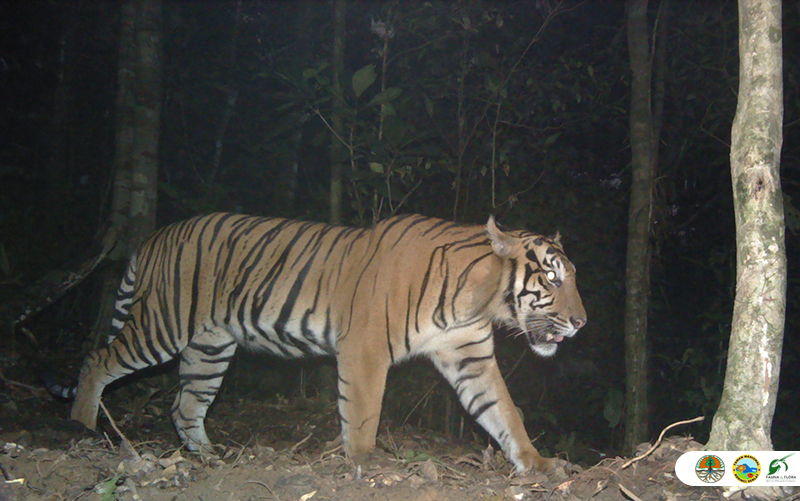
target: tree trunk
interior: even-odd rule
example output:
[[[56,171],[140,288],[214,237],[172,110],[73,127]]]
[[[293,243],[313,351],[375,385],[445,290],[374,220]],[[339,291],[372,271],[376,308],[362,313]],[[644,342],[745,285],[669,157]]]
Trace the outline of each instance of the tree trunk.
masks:
[[[647,439],[648,421],[647,386],[648,382],[647,323],[648,298],[650,286],[649,267],[650,254],[649,239],[652,215],[652,196],[655,173],[657,143],[654,138],[653,119],[651,104],[651,69],[647,17],[647,0],[629,0],[627,5],[628,43],[632,74],[630,122],[630,139],[632,154],[632,182],[629,212],[626,272],[625,337],[626,382],[626,418],[624,448],[625,452],[632,452],[638,444]]]
[[[332,108],[331,125],[333,132],[331,140],[330,157],[331,174],[330,189],[329,224],[340,225],[344,222],[342,216],[343,194],[343,162],[346,150],[340,139],[344,137],[344,99],[341,81],[344,70],[344,58],[346,15],[346,0],[336,0],[334,4],[334,34],[332,56],[332,85],[334,94]],[[319,397],[321,401],[334,402],[337,398],[337,374],[333,365],[324,365],[319,368]]]
[[[239,94],[239,90],[235,83],[234,77],[242,20],[242,0],[237,0],[235,10],[233,14],[233,27],[228,50],[220,71],[223,80],[221,88],[225,95],[225,102],[223,114],[216,131],[214,138],[214,154],[211,164],[209,173],[205,180],[205,188],[201,207],[215,207],[217,195],[216,183],[221,171],[222,158],[225,138],[230,121],[234,114]]]
[[[724,387],[720,405],[714,417],[707,450],[772,450],[771,429],[778,388],[786,302],[786,260],[784,240],[784,216],[779,167],[782,142],[783,106],[781,0],[739,0],[739,43],[740,65],[738,104],[732,128],[731,165],[737,248],[736,292]]]
[[[116,120],[114,174],[110,218],[113,226],[117,228],[119,241],[111,256],[112,259],[120,260],[128,258],[133,253],[127,233],[130,210],[130,203],[132,162],[131,153],[135,133],[134,122],[135,99],[132,88],[136,65],[134,54],[134,32],[136,21],[136,9],[133,0],[128,0],[122,4],[121,10],[117,78],[117,93],[115,107],[115,116]]]
[[[137,245],[151,234],[155,228],[156,203],[158,180],[158,160],[160,129],[160,119],[162,88],[161,82],[162,40],[162,9],[161,0],[139,0],[136,31],[137,67],[135,93],[136,104],[135,113],[135,134],[132,151],[131,235],[131,239]]]
[[[53,188],[63,186],[67,164],[67,157],[70,127],[69,119],[70,111],[70,98],[74,79],[75,55],[75,43],[76,27],[81,16],[80,5],[72,2],[68,2],[61,5],[62,11],[62,23],[59,43],[57,77],[53,102],[53,108],[49,132],[46,136],[47,142],[45,149],[47,153],[47,170],[50,184]]]
[[[110,219],[118,237],[116,247],[109,255],[109,264],[101,270],[102,287],[99,308],[92,335],[96,345],[102,343],[110,322],[117,289],[124,266],[139,244],[155,228],[155,207],[157,184],[157,161],[160,126],[161,80],[161,0],[128,0],[121,5],[121,13],[117,77],[116,126],[114,172]]]
[[[331,224],[338,225],[342,224],[343,169],[343,162],[345,149],[339,138],[346,137],[343,133],[344,124],[343,118],[344,100],[341,80],[344,69],[345,24],[346,16],[346,0],[336,0],[334,6],[334,33],[332,57],[332,74],[333,98],[331,124],[334,133],[331,139],[330,160],[331,170],[329,220]]]

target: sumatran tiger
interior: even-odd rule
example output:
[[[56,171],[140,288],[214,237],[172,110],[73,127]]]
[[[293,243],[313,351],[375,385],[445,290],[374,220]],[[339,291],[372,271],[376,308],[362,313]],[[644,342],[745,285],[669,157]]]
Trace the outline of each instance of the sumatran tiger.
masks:
[[[392,365],[415,356],[427,356],[453,387],[465,409],[500,445],[518,471],[549,468],[552,460],[541,457],[531,442],[499,371],[494,352],[493,324],[503,324],[526,338],[534,353],[547,357],[554,355],[559,344],[586,324],[587,316],[576,287],[575,268],[563,252],[558,236],[550,238],[525,231],[501,231],[491,216],[485,226],[469,226],[418,215],[401,215],[382,221],[370,230],[283,219],[219,213],[183,221],[160,229],[144,243],[130,263],[118,291],[109,345],[89,354],[81,370],[70,417],[95,430],[100,397],[107,385],[124,376],[178,357],[180,384],[171,414],[179,436],[191,451],[212,451],[204,426],[205,416],[218,391],[237,346],[291,358],[313,355],[335,356],[338,370],[338,403],[345,454],[359,462],[375,445],[387,372]]]

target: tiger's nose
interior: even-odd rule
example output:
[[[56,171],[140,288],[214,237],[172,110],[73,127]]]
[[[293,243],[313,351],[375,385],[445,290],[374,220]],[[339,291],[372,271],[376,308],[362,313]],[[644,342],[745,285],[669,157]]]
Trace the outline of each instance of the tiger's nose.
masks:
[[[576,329],[580,329],[587,324],[587,319],[585,318],[570,317],[570,321],[574,328]]]

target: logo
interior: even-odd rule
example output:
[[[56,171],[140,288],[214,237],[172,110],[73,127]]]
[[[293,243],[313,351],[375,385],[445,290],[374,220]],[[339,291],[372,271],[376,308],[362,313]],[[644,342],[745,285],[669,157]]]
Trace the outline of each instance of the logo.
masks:
[[[695,466],[695,473],[700,480],[707,483],[714,483],[719,481],[724,475],[724,464],[721,458],[715,455],[703,455]]]
[[[775,459],[770,462],[769,468],[766,477],[766,482],[796,482],[797,478],[796,475],[792,475],[788,474],[789,468],[786,460],[796,453],[793,452],[779,459]]]
[[[752,483],[759,477],[760,471],[760,464],[754,456],[747,454],[745,454],[738,457],[733,463],[732,470],[735,478],[741,482],[746,483]]]

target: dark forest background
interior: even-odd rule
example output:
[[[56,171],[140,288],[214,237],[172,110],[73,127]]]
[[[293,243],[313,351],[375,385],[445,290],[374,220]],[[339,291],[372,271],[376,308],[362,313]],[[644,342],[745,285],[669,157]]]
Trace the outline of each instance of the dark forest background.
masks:
[[[625,260],[630,154],[628,139],[630,75],[623,1],[567,2],[557,15],[548,18],[549,1],[371,2],[348,0],[344,89],[347,138],[344,220],[360,227],[393,214],[411,212],[480,224],[492,213],[507,226],[560,234],[574,264],[590,323],[552,359],[536,359],[521,340],[498,334],[498,355],[511,393],[524,414],[528,430],[549,451],[571,450],[573,459],[597,462],[597,451],[613,455],[621,447],[624,386],[623,331]],[[255,1],[214,1],[163,2],[163,93],[158,202],[158,225],[217,210],[325,221],[328,217],[330,151],[332,3]],[[651,434],[676,421],[706,414],[707,421],[684,430],[704,442],[722,389],[734,293],[735,266],[734,225],[729,165],[730,129],[736,105],[738,32],[736,1],[672,1],[668,24],[666,88],[654,212],[650,336]],[[18,300],[32,281],[85,257],[90,242],[108,218],[114,154],[114,124],[120,8],[118,2],[5,1],[0,10],[0,301]],[[784,1],[785,124],[782,175],[788,230],[789,285],[785,343],[773,436],[775,450],[800,449],[800,337],[800,238],[800,95],[800,2]],[[84,354],[103,285],[92,276],[27,324],[40,346],[18,333],[0,340],[4,356],[28,356],[39,363],[60,352]],[[446,385],[424,361],[391,371],[383,419],[457,434],[482,433],[467,421]],[[259,357],[259,375],[227,392],[247,390],[257,398],[292,397],[300,392],[300,370],[313,371],[315,363],[273,365]]]

